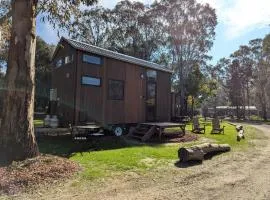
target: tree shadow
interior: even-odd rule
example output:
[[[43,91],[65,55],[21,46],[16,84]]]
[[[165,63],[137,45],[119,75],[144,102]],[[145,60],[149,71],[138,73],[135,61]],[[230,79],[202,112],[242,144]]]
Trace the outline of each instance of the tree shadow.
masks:
[[[76,153],[90,152],[94,151],[109,150],[116,149],[125,148],[133,146],[140,146],[144,145],[140,143],[135,141],[133,142],[127,141],[124,137],[106,136],[90,137],[88,140],[84,141],[73,141],[70,135],[65,135],[63,136],[43,136],[38,138],[38,142],[40,153],[46,154],[50,154],[65,157],[69,157]]]
[[[175,164],[176,167],[181,168],[187,168],[195,166],[203,164],[202,163],[202,161],[189,161],[185,162],[177,161]]]
[[[176,167],[181,168],[186,168],[195,166],[200,165],[204,162],[202,161],[186,161],[188,162],[177,161],[175,164]],[[204,155],[204,160],[211,160],[213,157],[224,153],[225,152],[210,152],[212,153],[208,153]]]
[[[118,137],[110,135],[96,136],[91,136],[88,140],[82,141],[76,141],[72,140],[70,133],[66,135],[45,135],[41,136],[37,139],[39,147],[40,153],[44,154],[48,154],[60,156],[65,157],[70,157],[75,153],[91,152],[96,151],[109,150],[125,148],[141,146],[148,146],[157,147],[169,143],[189,142],[197,139],[197,136],[194,134],[187,134],[183,135],[179,134],[169,134],[164,137],[161,142],[157,136],[154,137],[146,143],[140,141],[135,139],[132,139],[126,136]]]
[[[91,137],[87,140],[83,141],[73,141],[71,135],[53,136],[49,136],[43,136],[38,138],[39,151],[43,154],[49,154],[69,158],[75,153],[80,153],[97,151],[110,150],[125,148],[141,146],[148,146],[157,147],[166,143],[165,141],[144,143],[137,140],[131,139],[124,136],[120,137],[112,136],[101,136]]]
[[[220,155],[226,152],[212,152],[210,153],[206,153],[208,154],[204,155],[204,160],[210,160],[215,156]]]

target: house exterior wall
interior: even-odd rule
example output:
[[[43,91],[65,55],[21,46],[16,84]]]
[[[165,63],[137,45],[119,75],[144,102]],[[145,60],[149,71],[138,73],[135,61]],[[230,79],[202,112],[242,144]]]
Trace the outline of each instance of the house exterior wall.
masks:
[[[107,58],[106,67],[107,67],[106,80],[119,80],[124,81],[124,100],[111,100],[106,97],[104,98],[106,110],[106,124],[129,123],[134,123],[143,122],[145,119],[144,99],[145,93],[145,80],[142,79],[140,75],[145,73],[145,68],[132,64],[120,61],[113,59]],[[108,95],[108,88],[106,92]]]
[[[55,57],[53,61],[56,62],[59,58],[64,59],[65,56],[69,55],[73,55],[73,62],[69,63],[70,64],[63,65],[60,67],[56,67],[54,63],[54,69],[52,75],[52,88],[57,88],[57,96],[59,99],[58,108],[57,112],[59,117],[61,121],[65,121],[67,125],[67,123],[73,123],[74,121],[74,110],[75,88],[76,72],[75,74],[76,66],[76,50],[70,46],[70,45],[63,41],[62,45],[56,53]]]
[[[105,66],[103,61],[101,65],[87,63],[83,61],[83,54],[92,55],[78,50],[77,58],[77,72],[76,105],[76,121],[79,122],[89,121],[97,122],[101,122],[103,118],[102,106],[103,104],[103,95],[102,91],[104,90],[104,82],[103,73]],[[83,76],[88,76],[102,79],[101,80],[101,85],[97,86],[83,85],[81,81]]]

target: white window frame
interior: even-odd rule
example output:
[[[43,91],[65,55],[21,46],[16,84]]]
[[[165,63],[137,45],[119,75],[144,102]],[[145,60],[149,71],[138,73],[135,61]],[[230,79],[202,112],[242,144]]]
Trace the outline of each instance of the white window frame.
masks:
[[[73,62],[73,55],[68,55],[70,56],[66,56],[64,61],[66,61],[63,63],[68,64]]]
[[[89,86],[93,86],[100,87],[101,85],[101,78],[97,77],[94,77],[85,75],[81,77],[81,84],[84,85]]]
[[[82,57],[83,62],[96,65],[102,65],[102,58],[100,56],[85,54],[83,54],[83,59]],[[99,60],[99,62],[91,61],[91,59],[96,59],[96,61]]]

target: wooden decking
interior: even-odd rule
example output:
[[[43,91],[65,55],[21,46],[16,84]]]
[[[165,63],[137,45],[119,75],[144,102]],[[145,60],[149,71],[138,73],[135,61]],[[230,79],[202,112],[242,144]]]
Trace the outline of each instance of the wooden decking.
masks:
[[[139,139],[144,142],[148,140],[152,137],[157,133],[159,137],[160,141],[161,140],[164,133],[165,133],[165,129],[170,128],[179,128],[181,129],[183,134],[185,134],[185,130],[186,124],[182,123],[161,122],[149,122],[147,123],[142,123],[137,126],[130,129],[128,136]]]

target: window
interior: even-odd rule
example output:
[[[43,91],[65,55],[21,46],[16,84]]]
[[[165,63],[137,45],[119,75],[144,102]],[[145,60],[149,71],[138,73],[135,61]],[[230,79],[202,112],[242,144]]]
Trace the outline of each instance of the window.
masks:
[[[147,70],[147,80],[149,80],[156,81],[157,79],[157,72],[153,70]]]
[[[91,55],[83,54],[83,62],[94,64],[101,65],[102,60],[101,57]]]
[[[63,65],[63,61],[64,60],[60,59],[56,61],[56,67],[59,67]]]
[[[108,91],[109,95],[108,93],[108,98],[111,100],[123,100],[124,98],[124,81],[118,80],[109,80]]]
[[[83,85],[86,85],[99,86],[101,85],[101,80],[102,79],[93,77],[87,76],[82,76],[82,80],[81,81]]]
[[[65,59],[65,64],[68,64],[73,62],[73,55],[69,55],[71,56],[66,56]]]

